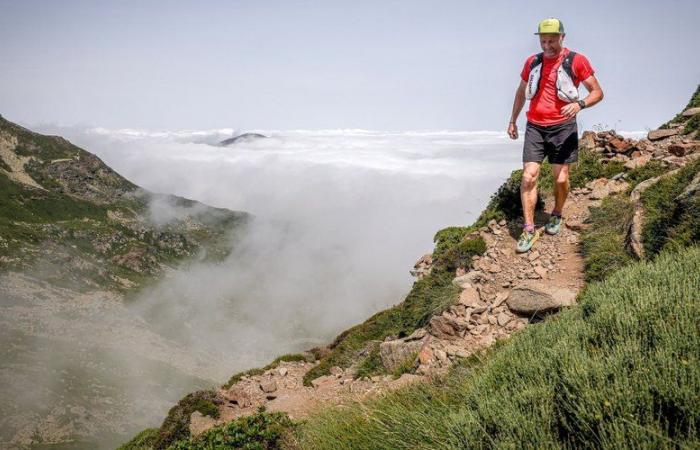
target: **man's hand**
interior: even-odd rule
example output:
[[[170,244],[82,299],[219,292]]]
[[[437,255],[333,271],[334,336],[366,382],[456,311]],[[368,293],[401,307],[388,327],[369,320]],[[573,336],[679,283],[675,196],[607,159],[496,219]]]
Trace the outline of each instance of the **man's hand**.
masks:
[[[575,103],[570,103],[561,108],[560,112],[564,116],[568,118],[571,118],[575,116],[581,109],[580,105],[579,104],[574,102]]]
[[[510,138],[514,140],[518,139],[518,131],[517,126],[515,123],[511,122],[512,123],[509,123],[507,132]]]

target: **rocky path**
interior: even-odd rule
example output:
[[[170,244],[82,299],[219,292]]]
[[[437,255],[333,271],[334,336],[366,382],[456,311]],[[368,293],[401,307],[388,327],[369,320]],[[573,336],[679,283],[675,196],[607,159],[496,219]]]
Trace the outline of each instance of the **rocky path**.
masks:
[[[282,362],[261,375],[245,376],[230,388],[220,390],[220,418],[216,419],[193,412],[190,429],[194,436],[213,426],[253,413],[262,405],[269,411],[284,411],[293,419],[302,418],[321,406],[338,405],[379,394],[445,371],[457,360],[481,351],[546,316],[575,303],[577,294],[584,285],[584,263],[580,246],[580,233],[585,229],[591,206],[596,206],[607,196],[625,192],[629,187],[622,173],[612,179],[600,178],[570,193],[564,212],[565,225],[557,236],[546,235],[543,226],[549,216],[541,212],[536,218],[542,236],[530,252],[521,255],[515,252],[516,242],[522,228],[522,222],[493,221],[471,235],[482,237],[488,246],[484,255],[473,257],[472,270],[457,269],[453,283],[461,289],[457,302],[439,315],[433,316],[425,327],[416,329],[410,336],[400,339],[388,339],[378,345],[382,363],[389,373],[411,361],[416,373],[406,373],[396,379],[390,375],[355,380],[356,368],[332,367],[331,374],[314,379],[311,387],[303,386],[303,377],[317,362]],[[585,132],[580,145],[599,153],[605,162],[620,161],[629,171],[656,160],[673,170],[700,156],[700,146],[695,135],[681,136],[681,124],[674,128],[651,131],[647,139],[638,140],[626,139],[610,131],[597,133]],[[432,266],[431,253],[419,258],[411,273],[420,278],[430,272]],[[551,198],[546,200],[545,211],[551,211],[553,202]]]
[[[230,388],[218,391],[222,400],[219,419],[203,416],[198,412],[193,413],[190,427],[192,434],[196,435],[212,427],[255,412],[262,405],[269,411],[284,411],[294,419],[303,418],[316,408],[329,405],[337,405],[362,399],[421,380],[447,369],[459,358],[463,358],[487,348],[497,340],[505,338],[548,313],[573,304],[577,293],[583,286],[583,262],[579,249],[579,233],[591,202],[591,189],[585,189],[571,194],[566,210],[570,223],[555,237],[544,233],[531,253],[517,254],[514,249],[522,225],[518,223],[493,222],[473,234],[482,237],[488,245],[484,256],[474,258],[473,269],[468,272],[459,271],[452,282],[462,289],[458,301],[442,314],[434,316],[426,327],[417,329],[412,335],[402,339],[388,340],[380,344],[380,355],[387,370],[392,371],[410,358],[414,359],[415,374],[404,374],[396,379],[390,375],[355,380],[356,368],[334,367],[329,375],[314,379],[312,387],[303,386],[303,375],[316,364],[304,361],[282,363],[260,375],[245,376]],[[430,270],[430,255],[425,255],[417,264],[423,273]],[[542,215],[537,219],[542,227],[547,217]]]

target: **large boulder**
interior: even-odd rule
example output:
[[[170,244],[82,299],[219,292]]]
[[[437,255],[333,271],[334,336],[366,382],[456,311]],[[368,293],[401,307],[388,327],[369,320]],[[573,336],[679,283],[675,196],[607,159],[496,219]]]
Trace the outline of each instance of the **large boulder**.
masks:
[[[685,117],[691,117],[695,115],[700,114],[700,107],[693,107],[695,108],[690,108],[684,111],[683,111],[682,115]]]
[[[680,130],[676,128],[670,128],[668,129],[660,129],[649,131],[647,136],[648,140],[653,141],[658,140],[677,135],[680,133]]]
[[[563,288],[541,287],[534,284],[523,284],[513,288],[510,292],[506,302],[509,309],[515,313],[529,316],[537,314],[556,311],[564,307],[572,306],[575,302],[577,292]]]
[[[382,363],[385,368],[390,371],[394,371],[410,359],[415,359],[424,344],[424,339],[414,340],[407,341],[403,339],[381,342],[379,346],[379,351]]]

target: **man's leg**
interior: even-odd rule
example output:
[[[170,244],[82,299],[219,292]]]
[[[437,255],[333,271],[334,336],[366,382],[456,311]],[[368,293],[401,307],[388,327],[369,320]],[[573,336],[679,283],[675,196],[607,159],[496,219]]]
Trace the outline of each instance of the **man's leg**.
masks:
[[[555,200],[555,205],[552,212],[556,215],[561,216],[569,191],[569,164],[553,164],[552,169],[554,182]]]
[[[523,173],[521,184],[521,197],[525,226],[528,231],[533,232],[534,230],[534,216],[537,199],[537,180],[539,175],[541,163],[535,162],[524,162]]]

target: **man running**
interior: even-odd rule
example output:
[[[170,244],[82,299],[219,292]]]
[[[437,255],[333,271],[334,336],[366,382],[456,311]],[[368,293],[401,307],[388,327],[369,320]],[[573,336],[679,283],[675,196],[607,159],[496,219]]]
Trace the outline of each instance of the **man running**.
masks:
[[[559,232],[562,222],[562,213],[569,189],[569,164],[577,162],[578,152],[578,134],[576,115],[582,109],[591,107],[603,99],[603,92],[586,57],[562,46],[565,35],[562,22],[554,17],[540,21],[537,32],[543,52],[527,58],[521,73],[521,81],[515,95],[511,118],[508,127],[508,135],[513,139],[518,139],[517,119],[526,99],[530,99],[523,149],[523,173],[521,185],[521,196],[524,218],[524,228],[517,245],[517,252],[528,252],[539,237],[539,231],[535,229],[534,216],[537,194],[536,186],[541,164],[546,156],[552,166],[555,192],[555,205],[544,231],[555,236]],[[578,84],[582,82],[590,94],[584,99],[578,97]]]

